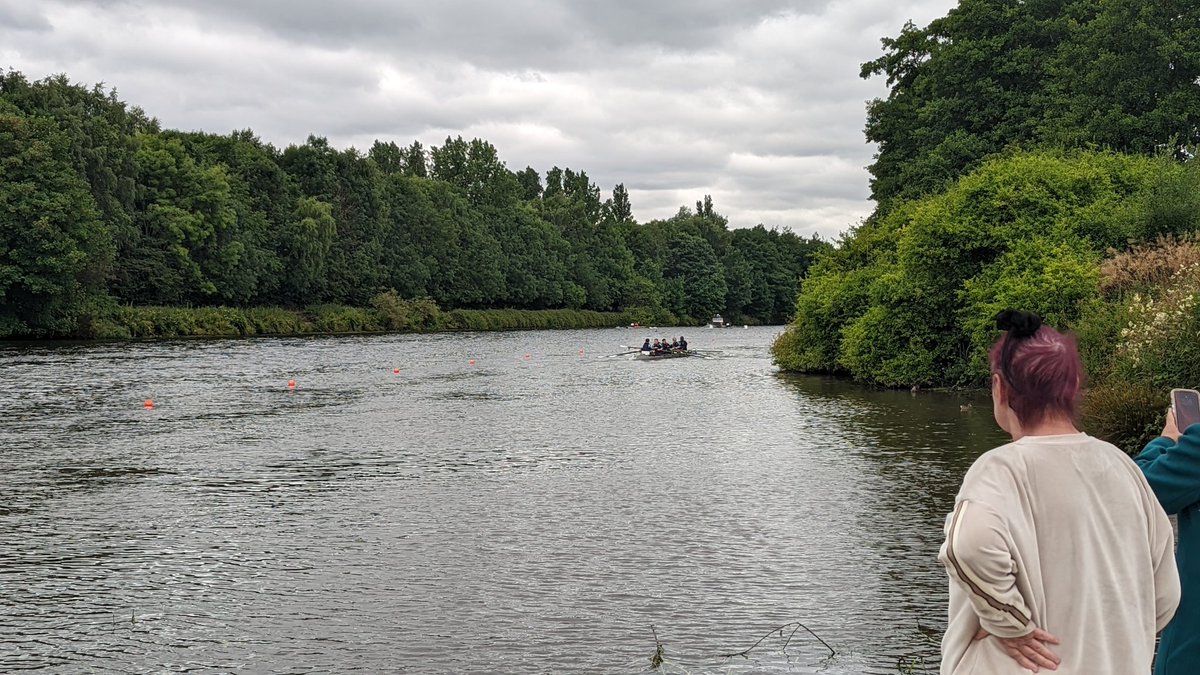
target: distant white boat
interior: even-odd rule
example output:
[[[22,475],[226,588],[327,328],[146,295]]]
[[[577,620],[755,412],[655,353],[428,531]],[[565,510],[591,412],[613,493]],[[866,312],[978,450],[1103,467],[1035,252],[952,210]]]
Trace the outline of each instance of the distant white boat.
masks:
[[[725,328],[725,321],[719,314],[714,316],[710,321],[709,326],[716,328]]]

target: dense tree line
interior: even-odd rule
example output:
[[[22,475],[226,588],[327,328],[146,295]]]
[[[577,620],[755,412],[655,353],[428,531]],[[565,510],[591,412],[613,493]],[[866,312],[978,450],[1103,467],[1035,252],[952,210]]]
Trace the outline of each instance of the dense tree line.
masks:
[[[869,104],[865,135],[880,146],[871,168],[873,196],[885,212],[895,202],[940,192],[991,155],[1010,147],[1093,147],[1142,154],[1166,151],[1188,156],[1200,140],[1200,4],[1186,0],[961,0],[956,8],[922,28],[907,23],[898,36],[883,40],[884,54],[861,68],[863,77],[885,76],[891,93]]]
[[[1200,4],[1175,0],[963,0],[945,16],[920,29],[908,23],[895,38],[885,39],[882,57],[863,65],[863,77],[886,76],[891,92],[868,105],[867,138],[880,144],[871,172],[877,210],[814,264],[799,295],[794,321],[773,347],[777,363],[788,370],[848,374],[861,381],[889,386],[985,384],[987,379],[986,349],[998,335],[991,320],[1003,308],[1038,311],[1051,324],[1077,333],[1089,378],[1084,421],[1090,430],[1133,451],[1161,428],[1170,387],[1200,387],[1196,337],[1200,321],[1200,166],[1194,158],[1200,134]]]
[[[89,325],[123,305],[252,307],[336,304],[364,307],[383,292],[403,298],[430,298],[441,308],[632,310],[649,321],[702,321],[718,311],[743,322],[782,323],[790,317],[800,282],[815,253],[829,244],[761,226],[732,230],[707,197],[669,219],[635,223],[627,189],[618,184],[607,198],[582,170],[510,171],[487,141],[449,138],[438,148],[378,141],[367,151],[334,148],[321,136],[279,151],[247,130],[225,135],[171,131],[101,87],[85,88],[59,76],[32,82],[16,71],[0,72],[0,336],[89,334]]]

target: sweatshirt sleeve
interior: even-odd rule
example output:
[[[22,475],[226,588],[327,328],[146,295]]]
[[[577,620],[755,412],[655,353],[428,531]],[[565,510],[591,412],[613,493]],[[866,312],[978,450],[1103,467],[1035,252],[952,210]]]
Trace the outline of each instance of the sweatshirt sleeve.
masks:
[[[1149,504],[1152,508],[1152,546],[1154,584],[1156,599],[1156,631],[1162,631],[1170,621],[1178,608],[1181,596],[1181,588],[1174,550],[1174,535],[1171,523],[1162,509]]]
[[[960,500],[947,520],[946,539],[939,556],[953,582],[958,583],[966,592],[983,628],[993,635],[1005,638],[1023,637],[1035,629],[1028,606],[1017,588],[1017,565],[1010,551],[1010,538],[1006,522],[991,508],[984,503]]]
[[[1176,514],[1200,500],[1200,425],[1193,425],[1181,435],[1178,443],[1172,444],[1169,438],[1162,437],[1152,440],[1135,459],[1161,504],[1168,514]]]

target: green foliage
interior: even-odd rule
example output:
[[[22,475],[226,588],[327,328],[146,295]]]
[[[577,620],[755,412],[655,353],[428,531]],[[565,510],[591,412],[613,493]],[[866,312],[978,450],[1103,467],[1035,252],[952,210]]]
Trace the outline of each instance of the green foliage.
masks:
[[[632,319],[628,313],[601,313],[582,310],[454,310],[443,313],[430,298],[403,300],[392,290],[375,295],[370,309],[328,304],[314,305],[304,309],[207,307],[197,308],[120,306],[113,308],[95,324],[89,337],[108,339],[193,337],[226,337],[266,335],[332,334],[375,332],[420,332],[464,330],[481,331],[602,328],[627,325]]]
[[[305,312],[311,319],[315,332],[336,334],[345,333],[380,332],[385,328],[384,322],[377,313],[366,309],[329,304],[309,306]]]
[[[332,215],[332,205],[311,197],[302,197],[297,202],[294,212],[287,220],[283,239],[285,245],[280,252],[282,281],[281,286],[285,296],[298,303],[308,298],[320,297],[323,293],[325,274],[331,249],[337,233],[336,222]]]
[[[129,336],[258,333],[257,320],[242,321],[226,312],[255,306],[314,307],[300,325],[271,314],[265,330],[426,330],[447,320],[435,306],[451,309],[590,310],[611,316],[636,307],[641,318],[705,320],[720,310],[748,324],[786,321],[801,277],[824,242],[760,227],[732,233],[708,196],[670,220],[641,225],[634,220],[629,192],[618,184],[607,201],[585,172],[555,167],[541,177],[535,169],[508,170],[495,147],[481,139],[448,138],[439,148],[376,141],[367,152],[335,148],[318,135],[279,151],[244,129],[228,135],[163,131],[137,108],[128,108],[111,92],[77,86],[62,76],[30,83],[15,71],[0,71],[0,226],[0,336]],[[519,327],[545,320],[523,315],[510,321],[487,314],[460,314],[459,323]],[[211,314],[174,314],[158,308],[143,316],[116,311],[117,305],[216,307]],[[567,314],[562,325],[605,323],[591,314]]]
[[[987,372],[987,351],[996,338],[994,317],[1003,310],[1017,307],[1037,313],[1048,325],[1062,327],[1073,325],[1080,316],[1085,304],[1098,298],[1099,266],[1098,255],[1078,239],[1052,240],[1035,236],[1015,241],[1009,250],[979,275],[965,281],[963,291],[964,303],[958,320],[970,341],[970,370],[976,373]]]
[[[264,330],[260,331],[258,326],[246,312],[235,308],[221,307],[199,308],[139,307],[122,307],[115,313],[113,320],[121,333],[133,338],[168,337],[215,337],[252,335],[262,332],[273,332]],[[259,319],[279,319],[270,316],[260,315]],[[285,330],[279,332],[303,332]]]
[[[815,371],[820,368],[810,366],[812,360],[805,360],[809,357],[803,338],[796,329],[794,325],[788,327],[771,343],[770,350],[774,363],[779,366],[782,370],[798,372]]]
[[[395,290],[391,289],[378,294],[372,299],[371,304],[378,316],[378,321],[386,331],[420,331],[436,329],[441,325],[441,312],[431,298],[424,298],[408,301],[403,300]]]
[[[1112,381],[1092,386],[1086,391],[1082,409],[1082,426],[1084,430],[1117,446],[1131,454],[1139,453],[1148,442],[1160,434],[1165,422],[1165,412],[1169,404],[1169,389],[1155,388],[1140,382],[1131,383]]]
[[[723,270],[711,246],[701,237],[681,232],[668,243],[670,254],[664,269],[664,275],[668,281],[677,279],[681,291],[680,301],[675,307],[680,314],[702,319],[712,316],[723,308],[727,289]]]
[[[87,183],[71,163],[69,139],[49,119],[25,116],[0,102],[0,337],[73,333],[86,310],[104,302],[103,285],[114,255],[111,233],[104,227]]]
[[[883,39],[883,55],[862,66],[862,77],[883,76],[891,89],[888,96],[869,103],[866,137],[880,146],[871,171],[873,196],[885,212],[899,201],[935,194],[980,165],[985,158],[1011,147],[1101,147],[1146,154],[1166,150],[1181,156],[1200,141],[1200,92],[1194,84],[1200,72],[1200,6],[1179,0],[1151,3],[1131,1],[997,2],[993,0],[966,0],[922,29],[908,22],[896,37]]]
[[[507,310],[470,310],[458,309],[446,313],[442,328],[449,330],[492,331],[599,328],[608,328],[625,325],[631,321],[629,315],[624,313],[606,313],[583,310],[569,310],[565,309],[536,311],[511,309]]]
[[[858,379],[893,386],[917,384],[977,384],[986,378],[986,350],[996,336],[990,322],[999,310],[1015,306],[1040,312],[1051,325],[1065,328],[1078,321],[1085,306],[1100,296],[1100,258],[1103,251],[1165,224],[1145,197],[1166,181],[1178,180],[1180,168],[1167,159],[1086,153],[1018,153],[989,160],[939,195],[901,204],[850,233],[837,250],[820,258],[803,284],[789,341],[776,349],[777,363],[809,372],[849,372]],[[1179,219],[1172,219],[1170,228],[1181,227]],[[800,351],[784,353],[790,344]]]
[[[674,326],[683,325],[683,322],[677,317],[662,307],[635,306],[628,309],[625,313],[629,319],[630,323],[637,323],[644,326]]]
[[[1126,302],[1109,300],[1101,297],[1090,300],[1081,305],[1079,319],[1071,326],[1078,341],[1078,347],[1085,371],[1092,381],[1103,381],[1111,368],[1114,351],[1120,339],[1120,332],[1127,327],[1130,317],[1128,306]]]
[[[900,273],[883,274],[871,287],[871,305],[864,314],[848,324],[841,330],[840,362],[855,377],[888,386],[926,385],[957,374],[942,371],[943,365],[959,361],[944,353],[952,350],[955,356],[961,351],[957,341],[942,339],[945,332],[945,307],[920,284]]]

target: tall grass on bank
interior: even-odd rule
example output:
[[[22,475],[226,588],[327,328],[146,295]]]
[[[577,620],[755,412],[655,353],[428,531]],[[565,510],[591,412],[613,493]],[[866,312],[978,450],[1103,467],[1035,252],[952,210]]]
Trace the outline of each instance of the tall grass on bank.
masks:
[[[375,296],[367,308],[327,304],[310,306],[304,309],[204,307],[196,308],[159,307],[117,307],[104,317],[90,319],[85,338],[108,339],[196,337],[235,337],[240,336],[404,332],[483,331],[600,328],[628,325],[631,314],[624,312],[600,312],[581,310],[458,309],[444,312],[430,298],[402,299],[392,290]]]
[[[1083,421],[1086,430],[1133,453],[1158,434],[1164,422],[1170,388],[1200,388],[1200,250],[1194,237],[1164,238],[1111,256],[1101,266],[1101,287],[1104,297],[1085,309],[1075,329],[1080,338],[1081,351],[1093,382],[1084,398]]]
[[[605,313],[583,310],[560,309],[554,310],[520,310],[514,309],[492,310],[473,310],[457,309],[444,314],[442,322],[444,330],[497,331],[508,330],[530,330],[572,328],[572,329],[612,327],[629,324],[628,317],[625,313]]]

